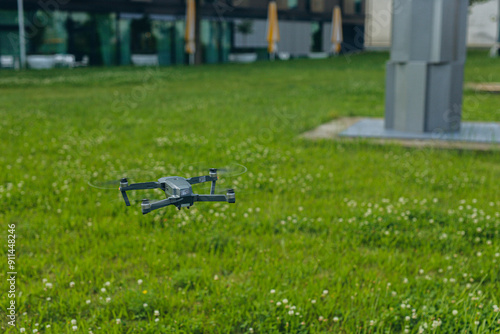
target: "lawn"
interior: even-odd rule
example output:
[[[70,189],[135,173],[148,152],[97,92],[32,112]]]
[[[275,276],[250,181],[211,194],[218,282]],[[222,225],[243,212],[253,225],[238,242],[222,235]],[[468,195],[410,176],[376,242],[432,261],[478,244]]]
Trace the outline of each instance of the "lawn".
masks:
[[[7,324],[7,258],[1,261],[1,331],[55,333],[278,333],[500,333],[500,246],[500,150],[480,151],[403,148],[395,144],[382,146],[365,141],[308,141],[298,135],[332,118],[349,115],[382,117],[384,112],[384,66],[388,53],[368,53],[324,60],[295,60],[286,62],[159,68],[96,68],[48,71],[0,72],[0,136],[3,150],[0,156],[0,233],[6,254],[8,226],[16,225],[17,330]],[[189,210],[162,209],[143,216],[138,205],[126,208],[117,189],[106,190],[89,186],[89,181],[115,178],[121,171],[142,170],[153,179],[169,175],[190,176],[201,165],[214,167],[237,163],[246,166],[247,173],[224,178],[224,185],[236,188],[237,204],[199,203]],[[478,121],[500,121],[500,96],[465,91],[463,119]],[[486,52],[471,52],[466,65],[466,82],[500,81],[500,61],[487,58]]]

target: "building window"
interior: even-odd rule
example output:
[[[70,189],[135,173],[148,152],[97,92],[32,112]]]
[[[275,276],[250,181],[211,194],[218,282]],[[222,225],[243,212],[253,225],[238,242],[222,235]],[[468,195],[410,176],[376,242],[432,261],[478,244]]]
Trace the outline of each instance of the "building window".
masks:
[[[344,13],[349,15],[358,14],[362,14],[363,8],[363,0],[344,0],[343,3],[344,9]]]
[[[152,32],[152,23],[148,16],[144,16],[143,18],[132,20],[131,25],[131,50],[133,54],[156,54],[157,52],[156,38]]]

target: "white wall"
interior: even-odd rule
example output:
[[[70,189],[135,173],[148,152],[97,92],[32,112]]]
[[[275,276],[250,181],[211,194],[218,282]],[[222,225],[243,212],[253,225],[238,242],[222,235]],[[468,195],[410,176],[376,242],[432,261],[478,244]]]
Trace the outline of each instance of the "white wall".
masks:
[[[488,2],[477,4],[470,8],[468,32],[468,44],[471,46],[490,46],[496,43],[498,31],[498,8],[499,10],[498,0],[490,0]]]
[[[497,38],[498,30],[499,0],[490,0],[484,3],[476,4],[470,8],[469,14],[468,33],[468,46],[479,47],[489,47],[493,45]],[[391,26],[392,0],[367,0],[366,5],[365,38],[365,45],[367,49],[389,48],[390,44]]]

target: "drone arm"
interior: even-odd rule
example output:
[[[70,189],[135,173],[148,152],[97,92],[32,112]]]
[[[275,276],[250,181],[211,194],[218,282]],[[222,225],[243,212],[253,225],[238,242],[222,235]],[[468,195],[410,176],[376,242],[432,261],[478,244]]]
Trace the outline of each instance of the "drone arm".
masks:
[[[217,180],[217,177],[205,176],[197,176],[199,177],[194,177],[186,179],[186,181],[192,185],[193,184],[195,184],[207,182],[212,182]]]
[[[128,185],[128,183],[126,179],[124,179],[120,182],[122,182],[120,186],[120,190],[125,202],[126,206],[130,206],[130,202],[128,197],[125,191],[132,190],[153,189],[161,187],[159,182],[149,182],[132,184]]]
[[[211,194],[214,194],[215,188],[215,184],[218,178],[217,173],[217,169],[215,168],[210,168],[208,176],[204,176],[194,177],[187,179],[187,182],[191,184],[201,183],[206,182],[212,182],[211,187]]]
[[[175,203],[179,201],[181,199],[175,198],[168,198],[166,199],[150,203],[149,200],[143,200],[141,204],[142,212],[144,214],[146,214],[152,211]]]
[[[120,187],[120,191],[139,190],[152,189],[161,188],[161,186],[159,182],[146,182],[142,183],[138,183],[132,184],[126,186]]]
[[[227,200],[226,196],[224,195],[197,195],[194,199],[195,201],[200,202],[226,202]]]
[[[230,189],[229,191],[228,189],[227,195],[217,195],[213,194],[207,195],[195,195],[194,197],[194,201],[203,202],[222,202],[235,203],[235,197],[234,190]]]

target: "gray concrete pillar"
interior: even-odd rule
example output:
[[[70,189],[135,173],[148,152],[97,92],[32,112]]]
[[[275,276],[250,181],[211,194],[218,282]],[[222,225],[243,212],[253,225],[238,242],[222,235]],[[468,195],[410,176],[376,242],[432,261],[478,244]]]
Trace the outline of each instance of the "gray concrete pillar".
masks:
[[[451,132],[460,130],[464,64],[466,55],[466,33],[468,0],[393,0],[393,17],[391,58],[387,64],[386,81],[386,105],[385,128],[416,133],[440,131]]]

